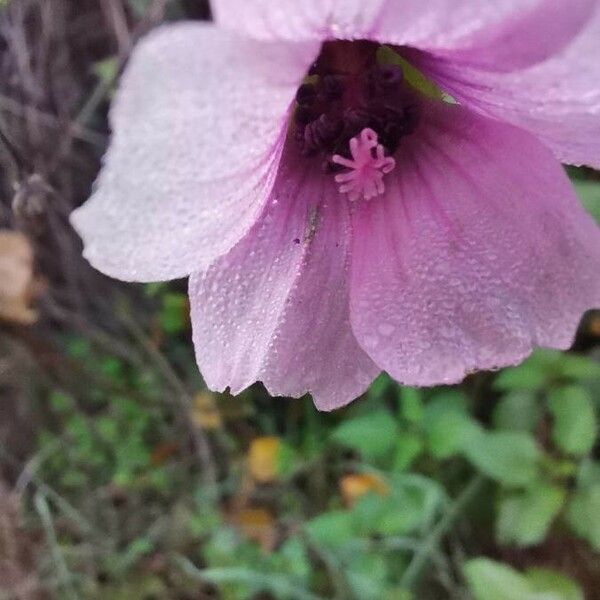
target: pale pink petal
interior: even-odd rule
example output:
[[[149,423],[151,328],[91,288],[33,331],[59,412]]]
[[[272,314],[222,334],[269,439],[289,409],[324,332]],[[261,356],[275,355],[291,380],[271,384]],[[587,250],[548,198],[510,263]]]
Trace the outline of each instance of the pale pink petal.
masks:
[[[211,3],[216,22],[220,25],[257,39],[276,40],[281,39],[298,41],[313,40],[321,41],[333,38],[364,38],[366,32],[370,30],[386,0],[215,0]]]
[[[383,5],[379,16],[365,37],[385,43],[410,46],[429,51],[469,50],[469,59],[480,52],[482,64],[493,65],[496,70],[508,70],[517,68],[543,60],[566,45],[583,26],[597,0],[477,0],[387,0]]]
[[[354,228],[351,279],[351,322],[356,337],[375,362],[398,380],[411,385],[428,385],[459,382],[469,371],[513,365],[525,358],[535,346],[567,348],[571,343],[583,311],[600,305],[600,231],[579,205],[567,177],[549,151],[523,130],[475,115],[459,105],[439,104],[427,107],[427,120],[416,134],[407,139],[397,156],[397,168],[386,178],[387,194],[369,203],[363,203],[353,216]]]
[[[137,46],[123,80],[110,117],[114,134],[93,198],[73,214],[72,222],[85,241],[85,256],[96,267],[109,275],[128,280],[156,280],[184,276],[224,254],[248,231],[262,210],[275,176],[283,142],[289,108],[298,85],[319,49],[317,44],[268,43],[243,40],[206,24],[185,23],[158,29]]]
[[[227,255],[219,260],[205,273],[192,275],[190,285],[194,339],[198,364],[210,389],[222,390],[229,386],[235,394],[256,381],[262,381],[271,394],[299,397],[310,391],[319,409],[330,410],[348,403],[364,391],[379,371],[356,342],[349,325],[348,264],[350,218],[347,204],[337,192],[332,176],[320,174],[319,165],[296,155],[292,148],[287,148],[269,206],[249,234]]]
[[[258,39],[310,40],[339,39],[369,39],[385,43],[413,46],[427,50],[472,47],[488,46],[506,41],[513,44],[518,33],[526,30],[529,41],[528,52],[545,55],[552,40],[554,49],[565,43],[573,31],[580,3],[596,0],[575,0],[571,3],[546,0],[309,0],[216,0],[213,5],[217,22],[221,25]],[[522,49],[521,41],[517,40],[521,47],[512,52],[506,47],[504,57],[510,57]],[[557,18],[562,19],[562,27],[554,27]],[[559,33],[552,39],[548,39],[548,33]],[[543,44],[547,50],[538,49]],[[549,23],[553,29],[547,31]]]
[[[593,17],[578,37],[562,52],[545,62],[530,68],[512,73],[495,73],[444,57],[415,53],[407,56],[458,101],[484,114],[504,120],[529,130],[553,150],[558,159],[565,163],[600,167],[600,8],[596,7]]]
[[[598,4],[598,0],[539,0],[536,4],[526,11],[520,11],[492,26],[479,31],[469,39],[463,40],[461,48],[448,52],[447,56],[455,62],[501,72],[507,72],[525,68],[548,59],[568,45],[578,33],[582,31],[593,14]]]

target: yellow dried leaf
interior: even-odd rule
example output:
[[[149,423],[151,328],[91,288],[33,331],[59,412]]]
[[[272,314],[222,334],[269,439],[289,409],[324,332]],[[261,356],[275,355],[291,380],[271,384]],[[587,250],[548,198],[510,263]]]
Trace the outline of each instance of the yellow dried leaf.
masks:
[[[344,476],[340,481],[339,485],[343,500],[347,506],[351,506],[364,495],[370,492],[373,492],[381,496],[389,495],[389,487],[385,481],[380,477],[374,474],[364,473],[366,474],[352,474]]]
[[[595,337],[600,338],[600,315],[593,315],[589,322],[588,329],[589,334]]]
[[[203,391],[196,394],[194,398],[191,414],[192,422],[199,428],[210,430],[219,429],[222,425],[221,415],[217,406],[215,396],[211,393],[207,391]]]
[[[249,471],[253,479],[259,483],[268,483],[274,481],[277,477],[277,461],[281,443],[279,438],[270,436],[265,437],[260,437],[253,440],[250,446],[248,458]]]
[[[249,540],[257,543],[266,551],[270,551],[274,549],[277,539],[277,529],[275,519],[271,512],[263,508],[244,508],[234,517],[239,530],[244,537]]]
[[[9,230],[0,230],[0,319],[11,322],[22,324],[32,324],[37,318],[37,313],[30,308],[29,304],[37,286],[34,281],[33,272],[33,263],[34,257],[32,248],[27,238],[23,235],[17,232]]]

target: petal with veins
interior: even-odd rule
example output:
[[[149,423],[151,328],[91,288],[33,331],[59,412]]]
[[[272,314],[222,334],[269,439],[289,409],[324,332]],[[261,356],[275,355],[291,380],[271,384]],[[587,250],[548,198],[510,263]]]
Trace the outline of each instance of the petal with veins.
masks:
[[[592,18],[582,32],[563,52],[536,66],[512,73],[494,73],[485,68],[470,65],[463,57],[436,56],[418,52],[410,53],[407,57],[455,99],[476,111],[511,123],[530,131],[553,150],[558,160],[570,164],[600,168],[600,59],[600,5],[598,5]]]
[[[310,391],[318,408],[328,410],[341,407],[363,392],[380,371],[357,344],[349,324],[348,273],[350,222],[348,205],[340,198],[332,177],[320,172],[318,163],[302,161],[291,146],[282,159],[282,168],[274,188],[272,202],[250,233],[227,255],[215,263],[207,272],[193,275],[190,281],[190,294],[195,345],[198,363],[210,389],[222,390],[229,386],[235,394],[257,381],[262,381],[272,395],[301,396]]]
[[[470,371],[514,365],[526,357],[536,345],[565,349],[571,344],[583,312],[600,305],[600,230],[578,203],[568,179],[549,151],[525,131],[478,116],[459,106],[430,103],[419,132],[406,140],[401,158],[389,178],[385,195],[373,202],[360,204],[353,216],[354,229],[351,277],[351,321],[355,336],[377,365],[408,386],[457,383]]]
[[[260,213],[274,181],[284,137],[289,109],[298,85],[318,50],[318,44],[268,43],[244,40],[205,24],[185,23],[158,29],[138,45],[124,76],[111,115],[114,136],[92,198],[72,215],[73,224],[85,242],[85,256],[97,269],[117,278],[142,281],[168,279],[185,276],[227,252],[246,233]]]

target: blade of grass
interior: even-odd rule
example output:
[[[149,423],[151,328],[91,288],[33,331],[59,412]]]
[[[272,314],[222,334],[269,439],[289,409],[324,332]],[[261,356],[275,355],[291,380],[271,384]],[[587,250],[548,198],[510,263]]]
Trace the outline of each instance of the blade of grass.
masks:
[[[325,600],[325,599],[297,586],[286,577],[278,574],[265,574],[241,567],[198,569],[188,558],[178,555],[174,560],[176,565],[187,575],[193,579],[211,583],[243,583],[267,590],[278,596],[283,596],[295,600]]]
[[[59,580],[64,592],[65,596],[68,600],[77,600],[78,596],[71,584],[73,577],[69,571],[61,551],[57,537],[50,509],[44,495],[39,492],[34,496],[34,503],[44,529],[48,545],[51,553],[52,559],[55,565]]]
[[[476,475],[465,487],[456,499],[450,505],[441,519],[422,543],[412,559],[401,580],[401,587],[408,590],[413,589],[418,583],[432,556],[437,550],[444,538],[449,532],[462,513],[481,490],[485,481],[484,476]]]

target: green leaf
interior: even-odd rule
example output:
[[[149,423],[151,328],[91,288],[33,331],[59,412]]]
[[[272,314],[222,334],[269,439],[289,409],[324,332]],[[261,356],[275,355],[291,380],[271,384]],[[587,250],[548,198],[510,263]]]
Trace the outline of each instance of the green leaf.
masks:
[[[596,221],[600,224],[600,182],[594,181],[574,181],[575,188],[582,203],[587,210]]]
[[[596,482],[589,485],[581,486],[577,489],[570,502],[567,509],[567,520],[572,530],[581,537],[588,541],[595,550],[600,552],[600,482]]]
[[[504,430],[533,432],[540,419],[542,412],[536,397],[534,393],[527,391],[514,391],[506,394],[499,402],[495,408],[493,415],[493,423],[496,428]]]
[[[359,553],[354,556],[345,570],[347,575],[348,580],[356,598],[363,600],[380,600],[384,594],[387,577],[387,564],[384,556],[373,553]]]
[[[394,384],[390,377],[385,373],[383,373],[375,379],[371,385],[368,392],[368,397],[371,399],[376,400],[383,397],[386,393]]]
[[[378,409],[372,412],[359,415],[344,422],[332,432],[331,439],[342,445],[355,449],[368,459],[376,459],[386,454],[391,450],[398,435],[397,423],[390,413],[384,409]]]
[[[596,361],[586,356],[569,353],[562,353],[557,364],[563,377],[577,381],[587,381],[595,379],[600,379],[600,364]]]
[[[401,473],[397,473],[391,479],[391,494],[385,498],[385,507],[377,527],[377,533],[386,536],[407,534],[418,530],[423,531],[429,530],[437,517],[440,513],[446,499],[443,489],[438,482],[423,476]]]
[[[534,485],[525,492],[512,495],[501,501],[497,523],[497,539],[500,544],[509,544],[513,543],[520,546],[526,546],[540,543],[545,537],[553,521],[564,505],[566,493],[562,488],[545,483],[539,483]]]
[[[358,536],[368,536],[379,532],[379,524],[385,513],[389,500],[371,492],[361,497],[354,505],[351,512],[352,522],[353,522],[352,529],[356,532]]]
[[[423,493],[413,489],[388,499],[380,516],[375,533],[385,536],[401,535],[411,533],[422,528],[427,515],[425,500]]]
[[[188,323],[188,300],[185,294],[170,292],[164,295],[162,299],[162,308],[159,317],[161,325],[164,331],[169,334],[175,334],[184,330]]]
[[[510,368],[504,370],[499,373],[494,382],[494,388],[500,391],[537,391],[541,390],[546,386],[547,378],[547,374],[540,364],[530,360],[518,367]]]
[[[351,540],[355,535],[353,524],[353,518],[351,513],[344,511],[332,511],[321,514],[305,524],[306,531],[309,536],[315,543],[326,546],[342,546]]]
[[[533,568],[525,572],[525,576],[535,592],[551,593],[556,598],[560,598],[560,600],[584,600],[584,595],[577,583],[571,579],[560,573],[546,569],[537,568]]]
[[[589,459],[585,459],[581,461],[577,478],[579,486],[584,487],[588,487],[596,483],[600,483],[600,463]]]
[[[238,600],[257,597],[260,592],[269,592],[269,597],[299,600],[318,600],[318,598],[301,586],[297,585],[293,579],[285,575],[250,566],[228,566],[217,568],[198,569],[185,557],[177,556],[175,560],[188,575],[203,582],[208,581],[219,585],[219,591],[224,593],[219,597]]]
[[[443,489],[434,481],[424,477],[404,474],[397,474],[390,480],[390,490],[388,495],[382,496],[372,493],[367,494],[358,500],[353,507],[351,512],[353,524],[351,528],[359,537],[366,537],[375,534],[383,536],[391,536],[402,535],[417,531],[423,531],[429,528],[442,509],[444,498]]]
[[[406,432],[400,434],[400,436],[397,440],[394,455],[393,470],[398,471],[406,471],[423,450],[424,444],[420,436],[414,433]]]
[[[168,287],[168,284],[164,282],[154,282],[148,283],[143,285],[144,292],[148,297],[153,298],[157,297],[163,293]]]
[[[283,568],[290,574],[302,580],[308,580],[311,574],[311,564],[304,544],[297,538],[290,538],[284,542],[275,556],[283,562]]]
[[[410,423],[418,423],[423,419],[424,410],[421,391],[415,388],[405,387],[401,387],[399,390],[399,397],[402,417]]]
[[[293,474],[298,461],[297,455],[293,447],[285,441],[281,441],[277,452],[276,461],[276,468],[278,476],[285,479]]]
[[[109,57],[109,58],[96,62],[93,68],[94,73],[100,80],[106,84],[109,84],[115,81],[117,77],[119,69],[119,63],[117,57]]]
[[[416,68],[408,61],[395,52],[393,48],[387,46],[383,46],[378,49],[377,58],[379,64],[386,65],[396,65],[402,68],[406,82],[424,95],[437,100],[441,100],[445,98],[444,92],[431,80],[422,72]]]
[[[465,441],[463,450],[466,457],[476,468],[489,477],[509,486],[526,486],[537,478],[539,471],[539,462],[541,454],[532,436],[523,432],[488,432],[481,430],[476,434],[472,434]]]
[[[548,402],[548,407],[554,419],[553,434],[553,439],[557,446],[568,454],[579,455],[584,455],[590,452],[596,441],[598,430],[597,418],[593,402],[589,393],[581,387],[571,386],[554,390],[550,395]]]
[[[531,587],[523,575],[510,567],[485,558],[477,558],[467,562],[464,567],[464,574],[467,580],[469,588],[476,600],[531,600]]]
[[[583,595],[576,583],[561,574],[542,569],[532,569],[523,574],[509,566],[486,558],[477,558],[467,562],[463,570],[469,586],[475,600],[583,600]]]
[[[429,448],[434,457],[442,459],[448,458],[457,454],[461,451],[465,440],[478,432],[479,426],[468,414],[464,402],[464,398],[459,394],[454,393],[440,395],[426,407],[423,424]]]

